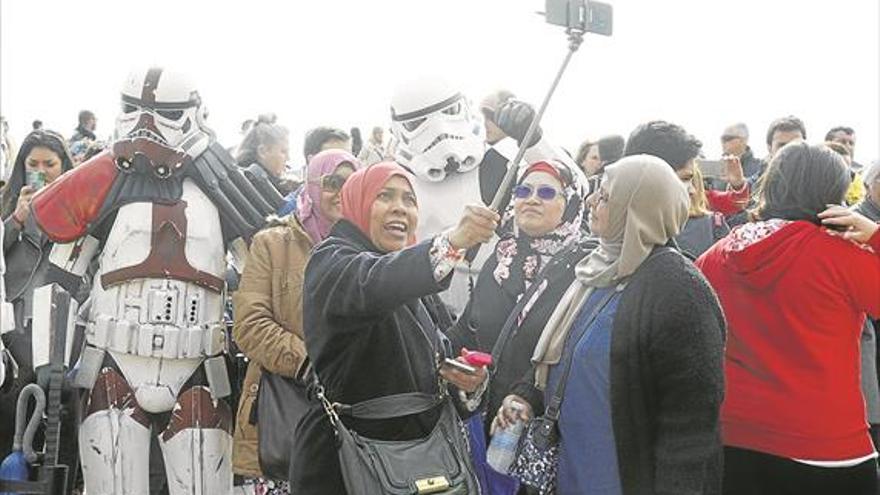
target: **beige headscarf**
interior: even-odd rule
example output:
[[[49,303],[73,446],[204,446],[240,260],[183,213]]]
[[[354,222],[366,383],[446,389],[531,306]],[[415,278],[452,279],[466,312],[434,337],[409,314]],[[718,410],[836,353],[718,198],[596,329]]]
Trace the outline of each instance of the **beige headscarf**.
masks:
[[[627,280],[647,258],[655,246],[663,245],[678,234],[688,217],[689,197],[687,189],[669,165],[660,158],[647,155],[637,155],[624,158],[605,169],[605,183],[608,195],[608,225],[598,248],[580,262],[575,269],[576,279],[565,293],[548,321],[536,346],[532,361],[536,366],[536,384],[541,390],[546,387],[549,366],[559,363],[569,330],[584,302],[594,289],[616,285],[621,291]]]

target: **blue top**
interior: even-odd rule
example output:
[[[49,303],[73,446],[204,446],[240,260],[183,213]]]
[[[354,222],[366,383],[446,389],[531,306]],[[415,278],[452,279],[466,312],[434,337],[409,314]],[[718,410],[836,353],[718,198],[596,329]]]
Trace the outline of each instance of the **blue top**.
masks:
[[[559,425],[560,437],[560,455],[557,480],[557,494],[562,495],[621,495],[622,491],[618,468],[616,444],[613,431],[610,398],[610,363],[611,335],[614,317],[620,298],[620,293],[614,295],[585,332],[584,326],[595,307],[609,291],[615,290],[614,286],[594,290],[583,306],[572,326],[570,335],[575,337],[582,335],[576,342],[568,341],[563,356],[568,355],[573,349],[574,355],[560,413]],[[561,365],[551,367],[545,396],[548,402],[562,373]]]
[[[279,216],[284,216],[296,212],[297,208],[297,204],[298,196],[302,190],[302,185],[300,187],[291,192],[286,196],[284,198],[284,204],[281,205],[276,213]]]

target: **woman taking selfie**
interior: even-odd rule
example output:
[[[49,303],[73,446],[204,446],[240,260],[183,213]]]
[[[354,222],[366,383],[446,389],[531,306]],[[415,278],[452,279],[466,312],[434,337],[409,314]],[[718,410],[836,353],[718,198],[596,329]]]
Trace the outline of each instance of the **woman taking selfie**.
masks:
[[[306,269],[303,290],[303,325],[308,353],[326,399],[325,408],[313,407],[299,424],[295,437],[290,490],[298,494],[346,494],[349,488],[361,494],[360,485],[352,484],[350,464],[340,464],[337,442],[348,429],[363,438],[404,442],[423,438],[440,425],[451,441],[461,438],[461,429],[449,425],[445,405],[465,394],[477,392],[487,376],[483,368],[470,375],[441,363],[445,347],[437,322],[442,306],[434,303],[431,296],[445,289],[455,261],[462,258],[465,250],[491,238],[498,222],[497,214],[481,206],[468,206],[458,226],[445,234],[415,243],[419,212],[410,174],[396,163],[383,162],[358,171],[349,178],[342,190],[342,218],[332,229],[329,237],[315,248]],[[407,407],[394,414],[372,419],[357,415],[354,406],[347,410],[330,404],[358,404],[368,400],[415,392],[431,397],[445,397],[441,403],[430,409]],[[450,461],[469,473],[467,454],[456,449]],[[473,487],[472,475],[467,475],[457,489]],[[447,382],[459,389],[446,396]],[[338,412],[340,425],[330,421]],[[405,468],[395,465],[389,469],[396,472]],[[441,474],[435,480],[451,481]],[[428,459],[408,459],[424,463]]]

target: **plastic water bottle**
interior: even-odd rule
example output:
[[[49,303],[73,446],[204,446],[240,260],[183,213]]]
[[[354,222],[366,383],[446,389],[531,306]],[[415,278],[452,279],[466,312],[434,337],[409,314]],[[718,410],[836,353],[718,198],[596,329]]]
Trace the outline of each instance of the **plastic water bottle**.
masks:
[[[510,467],[514,460],[517,446],[525,425],[521,418],[504,429],[497,429],[491,440],[490,444],[487,450],[487,462],[493,469],[500,473],[507,474]],[[523,405],[518,402],[512,402],[510,408],[519,413],[524,409]]]

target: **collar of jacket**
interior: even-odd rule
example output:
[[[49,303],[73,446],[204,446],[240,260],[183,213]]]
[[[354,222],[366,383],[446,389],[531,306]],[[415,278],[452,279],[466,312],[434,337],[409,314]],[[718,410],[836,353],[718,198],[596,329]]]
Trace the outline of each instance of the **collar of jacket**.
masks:
[[[379,254],[385,254],[377,248],[371,240],[355,225],[349,221],[343,218],[336,222],[330,232],[329,239],[334,237],[344,239],[361,248],[365,251],[369,251]]]
[[[85,137],[91,140],[96,140],[96,135],[91,131],[79,125],[76,129],[77,133],[84,137]]]

